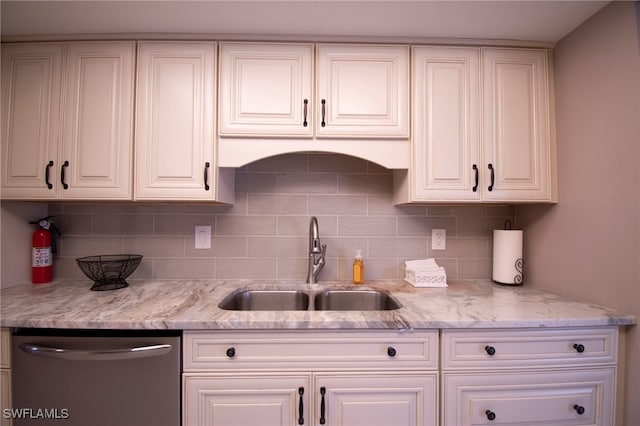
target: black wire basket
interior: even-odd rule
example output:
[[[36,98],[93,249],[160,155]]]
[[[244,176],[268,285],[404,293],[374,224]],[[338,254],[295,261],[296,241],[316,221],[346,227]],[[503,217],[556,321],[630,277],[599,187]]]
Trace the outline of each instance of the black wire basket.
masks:
[[[116,254],[112,255],[103,255],[83,257],[75,260],[84,274],[95,283],[90,289],[96,291],[113,290],[123,288],[128,286],[126,278],[132,274],[141,262],[143,256],[135,254]]]

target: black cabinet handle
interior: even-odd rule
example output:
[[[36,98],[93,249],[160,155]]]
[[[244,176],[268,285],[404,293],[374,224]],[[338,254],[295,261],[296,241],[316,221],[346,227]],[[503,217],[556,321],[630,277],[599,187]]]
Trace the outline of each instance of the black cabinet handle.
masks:
[[[308,126],[307,118],[308,112],[308,99],[304,99],[303,104],[304,104],[303,109],[303,126],[306,127]]]
[[[209,191],[210,189],[210,185],[208,184],[209,178],[208,179],[210,164],[210,162],[206,162],[205,164],[204,173],[204,183],[205,191]]]
[[[492,346],[488,346],[488,345],[484,348],[486,352],[489,356],[491,356],[495,355],[496,351],[494,347]]]
[[[389,357],[395,357],[397,354],[397,352],[395,348],[390,346],[387,349],[387,353]]]
[[[69,161],[65,161],[62,166],[61,169],[61,181],[63,188],[64,189],[68,189],[68,185],[65,181],[65,170],[68,166],[69,168]]]
[[[54,163],[51,159],[47,164],[45,170],[45,182],[48,189],[51,190],[53,187],[49,180],[49,176],[50,168],[54,166]]]
[[[304,391],[304,387],[299,387],[298,391],[299,397],[299,405],[298,409],[299,413],[298,424],[303,426],[304,422],[304,415],[303,411],[304,407],[303,400]]]
[[[577,404],[576,403],[573,407],[573,408],[579,415],[583,415],[585,413],[585,409],[584,407]]]
[[[321,397],[320,416],[319,423],[324,425],[326,423],[325,414],[325,398],[326,388],[321,386],[320,391]]]
[[[495,180],[495,174],[493,165],[490,163],[489,162],[488,167],[491,172],[491,183],[488,188],[488,191],[492,191],[494,186]]]
[[[478,187],[479,183],[479,170],[476,164],[474,164],[473,163],[472,168],[475,172],[475,183],[472,189],[473,192],[477,192]]]
[[[226,350],[226,356],[230,358],[231,358],[235,357],[236,353],[236,349],[233,347],[231,347]]]
[[[327,100],[323,99],[321,101],[321,126],[324,127],[326,126],[325,115],[326,117],[326,101]]]
[[[585,349],[585,347],[581,344],[574,344],[573,347],[578,353],[583,353]]]
[[[489,421],[494,421],[496,417],[496,414],[490,410],[486,410],[485,413],[486,416]]]

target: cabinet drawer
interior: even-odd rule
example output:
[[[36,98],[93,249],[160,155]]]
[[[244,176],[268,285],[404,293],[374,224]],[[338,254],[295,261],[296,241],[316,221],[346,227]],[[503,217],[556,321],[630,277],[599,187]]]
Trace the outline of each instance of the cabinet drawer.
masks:
[[[203,332],[193,331],[185,332],[183,339],[184,348],[183,355],[184,371],[191,371],[236,368],[296,368],[312,368],[316,370],[326,368],[346,368],[367,369],[371,368],[410,369],[437,369],[437,359],[438,337],[437,331],[415,331],[411,332],[383,331],[351,331],[319,332],[306,330],[298,332],[274,332],[270,331],[250,332],[225,331],[217,332]]]
[[[615,368],[609,368],[566,371],[482,374],[460,373],[444,373],[444,401],[443,424],[464,426],[471,425],[563,425],[613,425],[613,404]]]
[[[10,345],[11,341],[11,337],[10,330],[6,328],[2,328],[0,331],[0,367],[5,368],[10,368],[11,366],[10,353],[11,355],[11,349]]]
[[[445,330],[442,334],[442,357],[443,369],[461,369],[525,367],[529,368],[574,365],[591,365],[614,364],[617,360],[617,327],[604,327],[602,328],[575,328],[543,330],[536,329],[508,330]]]

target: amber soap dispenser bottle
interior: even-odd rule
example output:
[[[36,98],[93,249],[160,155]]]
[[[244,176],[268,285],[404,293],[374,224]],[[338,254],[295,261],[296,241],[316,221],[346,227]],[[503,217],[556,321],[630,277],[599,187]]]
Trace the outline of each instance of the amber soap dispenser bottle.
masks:
[[[356,253],[353,264],[353,284],[362,284],[364,281],[364,264],[362,256],[362,250],[356,250]]]

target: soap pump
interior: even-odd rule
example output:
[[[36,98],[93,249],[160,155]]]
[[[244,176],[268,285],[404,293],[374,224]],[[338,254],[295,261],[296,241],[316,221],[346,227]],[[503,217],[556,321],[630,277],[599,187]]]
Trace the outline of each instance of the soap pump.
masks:
[[[356,250],[356,253],[353,264],[353,284],[362,284],[364,281],[364,264],[362,254],[362,250]]]

